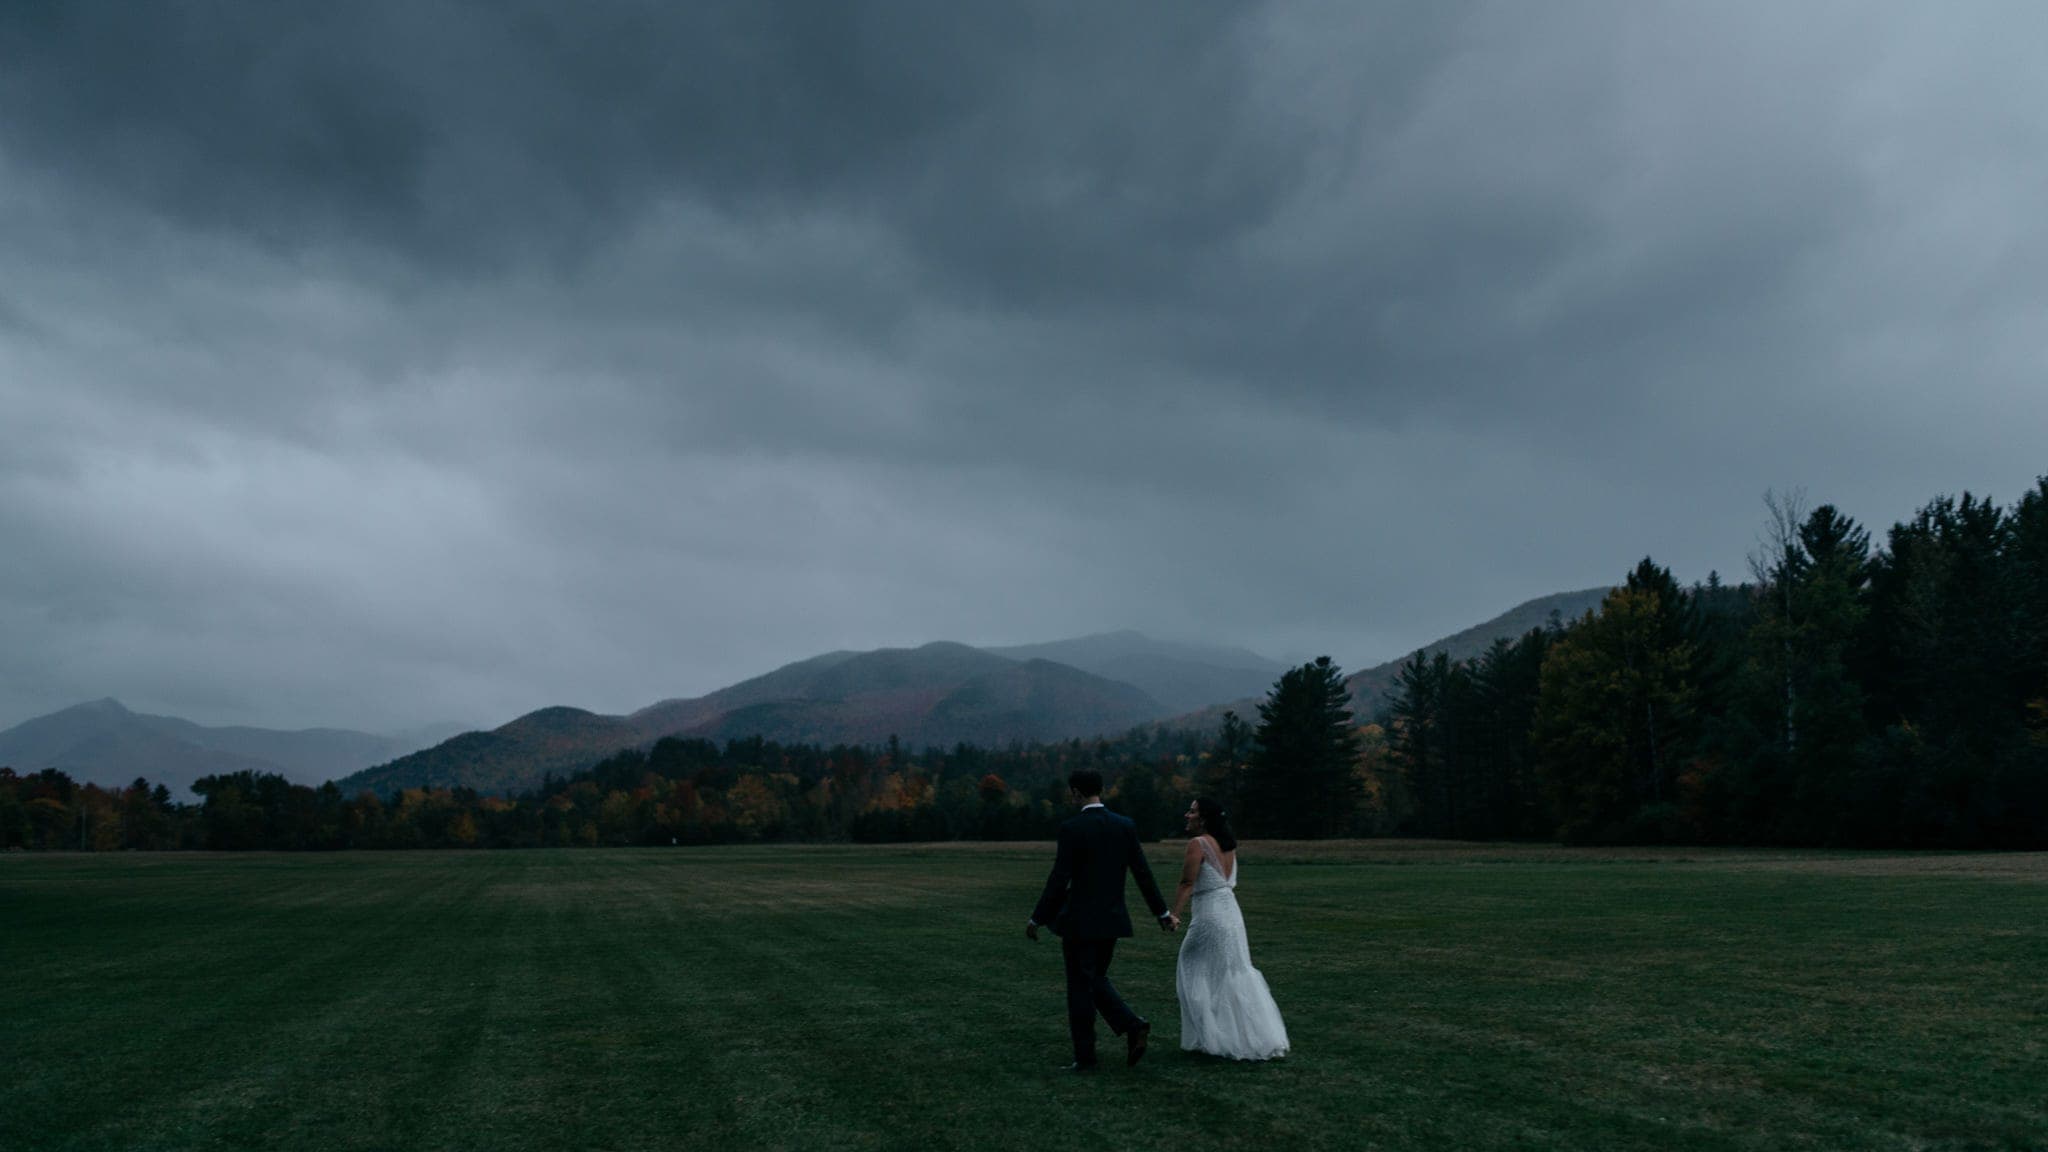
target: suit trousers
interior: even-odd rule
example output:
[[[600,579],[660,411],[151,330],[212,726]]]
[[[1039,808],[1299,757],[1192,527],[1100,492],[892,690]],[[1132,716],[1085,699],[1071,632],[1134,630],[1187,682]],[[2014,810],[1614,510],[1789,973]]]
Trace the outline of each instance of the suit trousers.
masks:
[[[1107,975],[1117,942],[1116,938],[1102,939],[1078,939],[1067,937],[1062,939],[1070,1027],[1075,1060],[1083,1065],[1096,1061],[1094,1019],[1098,1011],[1115,1034],[1122,1035],[1138,1022],[1138,1018],[1119,996]]]

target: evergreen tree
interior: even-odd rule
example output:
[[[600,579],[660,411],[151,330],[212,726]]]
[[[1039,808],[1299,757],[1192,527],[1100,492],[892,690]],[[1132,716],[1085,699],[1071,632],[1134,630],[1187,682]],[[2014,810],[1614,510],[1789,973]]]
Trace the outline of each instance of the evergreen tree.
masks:
[[[1478,834],[1488,837],[1529,838],[1550,835],[1551,828],[1540,794],[1531,735],[1540,687],[1541,669],[1552,638],[1545,629],[1534,629],[1515,640],[1499,639],[1472,666],[1472,677],[1484,763],[1480,764],[1486,804]]]
[[[1410,810],[1397,816],[1398,824],[1407,834],[1434,837],[1450,836],[1450,786],[1445,758],[1443,685],[1448,676],[1448,660],[1441,652],[1433,659],[1419,649],[1397,670],[1389,721],[1390,755],[1396,770],[1402,774]]]
[[[1793,598],[1799,607],[1792,647],[1797,662],[1793,672],[1804,708],[1805,740],[1790,760],[1792,791],[1782,817],[1796,824],[1803,835],[1779,837],[1843,843],[1857,835],[1848,825],[1864,819],[1854,809],[1856,757],[1865,732],[1863,692],[1853,673],[1854,655],[1867,611],[1870,535],[1831,505],[1821,505],[1808,518],[1800,530],[1800,545],[1806,560]]]
[[[1326,656],[1284,673],[1259,709],[1261,718],[1241,812],[1244,827],[1263,835],[1314,837],[1339,835],[1349,828],[1363,790],[1354,770],[1360,749],[1349,709],[1349,696],[1340,668]]]
[[[1731,718],[1717,731],[1717,746],[1736,766],[1722,797],[1727,812],[1713,822],[1738,839],[1814,843],[1839,842],[1852,835],[1849,825],[1874,819],[1848,802],[1865,733],[1865,700],[1857,672],[1868,599],[1869,534],[1829,504],[1820,506],[1787,531],[1779,518],[1786,508],[1771,504],[1773,563],[1755,565],[1759,575],[1743,665],[1730,693]]]
[[[1910,846],[1957,846],[2007,840],[2013,829],[2031,826],[2034,789],[2023,768],[2011,775],[2025,722],[2023,593],[2017,523],[1990,501],[1965,493],[1960,500],[1937,497],[1908,522],[1894,525],[1871,573],[1868,626],[1870,722],[1879,727],[1859,788],[1864,808],[1881,808],[1888,831],[1859,837]]]
[[[1676,776],[1684,751],[1680,737],[1690,722],[1694,694],[1684,672],[1690,665],[1690,647],[1683,641],[1671,642],[1664,633],[1664,611],[1657,591],[1622,587],[1609,594],[1597,614],[1590,613],[1551,648],[1543,668],[1536,724],[1544,777],[1562,836],[1572,841],[1625,841],[1672,838],[1679,835]]]
[[[1744,710],[1751,632],[1757,618],[1758,602],[1751,585],[1724,585],[1717,572],[1710,572],[1707,580],[1688,591],[1691,602],[1696,741],[1689,762],[1680,768],[1679,802],[1684,809],[1684,819],[1697,837],[1710,842],[1744,839],[1734,817],[1738,790],[1746,781],[1738,767],[1743,749],[1756,746],[1753,715]]]
[[[1439,687],[1439,738],[1441,746],[1441,794],[1445,835],[1468,840],[1492,836],[1486,825],[1493,792],[1490,779],[1497,774],[1489,761],[1490,741],[1484,722],[1471,663],[1451,660],[1446,652],[1438,652],[1431,672]]]
[[[1151,765],[1139,762],[1126,769],[1113,788],[1115,805],[1119,813],[1134,822],[1140,840],[1154,841],[1180,830],[1179,814],[1186,804],[1175,805],[1176,796],[1163,787],[1160,773]]]
[[[1231,811],[1237,806],[1256,742],[1255,732],[1232,709],[1224,713],[1218,733],[1209,750],[1206,766],[1201,778],[1203,789]]]
[[[2014,614],[2014,675],[2019,693],[2026,701],[2040,701],[2048,709],[2048,477],[2043,477],[2015,506],[2010,518],[2010,564]]]

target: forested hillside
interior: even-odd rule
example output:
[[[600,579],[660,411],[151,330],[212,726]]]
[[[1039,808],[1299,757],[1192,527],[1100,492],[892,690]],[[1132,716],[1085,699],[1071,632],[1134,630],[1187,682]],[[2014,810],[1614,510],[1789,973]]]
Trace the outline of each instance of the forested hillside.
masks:
[[[1401,664],[1385,724],[1355,714],[1341,670],[1325,658],[1284,673],[1250,718],[1231,713],[1215,731],[1141,726],[1114,738],[939,747],[666,737],[503,797],[460,784],[411,785],[390,792],[296,785],[275,774],[244,770],[197,781],[203,804],[184,804],[144,779],[122,790],[79,784],[55,768],[27,775],[0,768],[0,847],[290,849],[1046,837],[1065,811],[1064,776],[1077,767],[1100,770],[1111,780],[1110,799],[1152,837],[1172,834],[1191,797],[1217,795],[1255,836],[1405,835],[1470,839],[2048,849],[2048,478],[2008,508],[1971,495],[1937,498],[1875,543],[1869,531],[1836,508],[1774,499],[1750,582],[1685,584],[1647,557],[1586,612],[1494,640],[1475,657],[1420,653]],[[538,745],[620,736],[616,721],[563,709],[526,718],[524,738]],[[960,706],[979,717],[1031,709],[1042,690],[1028,676],[982,683]],[[1048,692],[1088,674],[1060,667]]]

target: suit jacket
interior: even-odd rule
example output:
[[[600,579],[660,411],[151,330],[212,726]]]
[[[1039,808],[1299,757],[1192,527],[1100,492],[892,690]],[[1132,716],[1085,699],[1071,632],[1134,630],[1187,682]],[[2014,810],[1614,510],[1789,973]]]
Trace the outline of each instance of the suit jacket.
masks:
[[[1134,822],[1100,807],[1092,807],[1064,822],[1059,829],[1056,860],[1032,919],[1062,936],[1077,939],[1112,939],[1134,935],[1124,896],[1126,872],[1136,877],[1139,889],[1156,919],[1168,911],[1141,847]]]

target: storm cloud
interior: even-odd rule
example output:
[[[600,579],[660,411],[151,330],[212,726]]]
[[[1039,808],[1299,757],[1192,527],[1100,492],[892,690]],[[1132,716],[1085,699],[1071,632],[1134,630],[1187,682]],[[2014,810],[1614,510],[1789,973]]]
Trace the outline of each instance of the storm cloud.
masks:
[[[803,4],[163,3],[0,8],[0,726],[92,696],[212,722],[391,728],[448,719],[487,725],[550,702],[616,711],[707,690],[817,651],[950,640],[1021,643],[1116,627],[1373,664],[1537,595],[1613,581],[1646,553],[1690,579],[1741,573],[1769,486],[1798,486],[1880,529],[1942,491],[2014,496],[2048,467],[2048,84],[2029,55],[2048,25],[2038,5],[1516,3]]]

